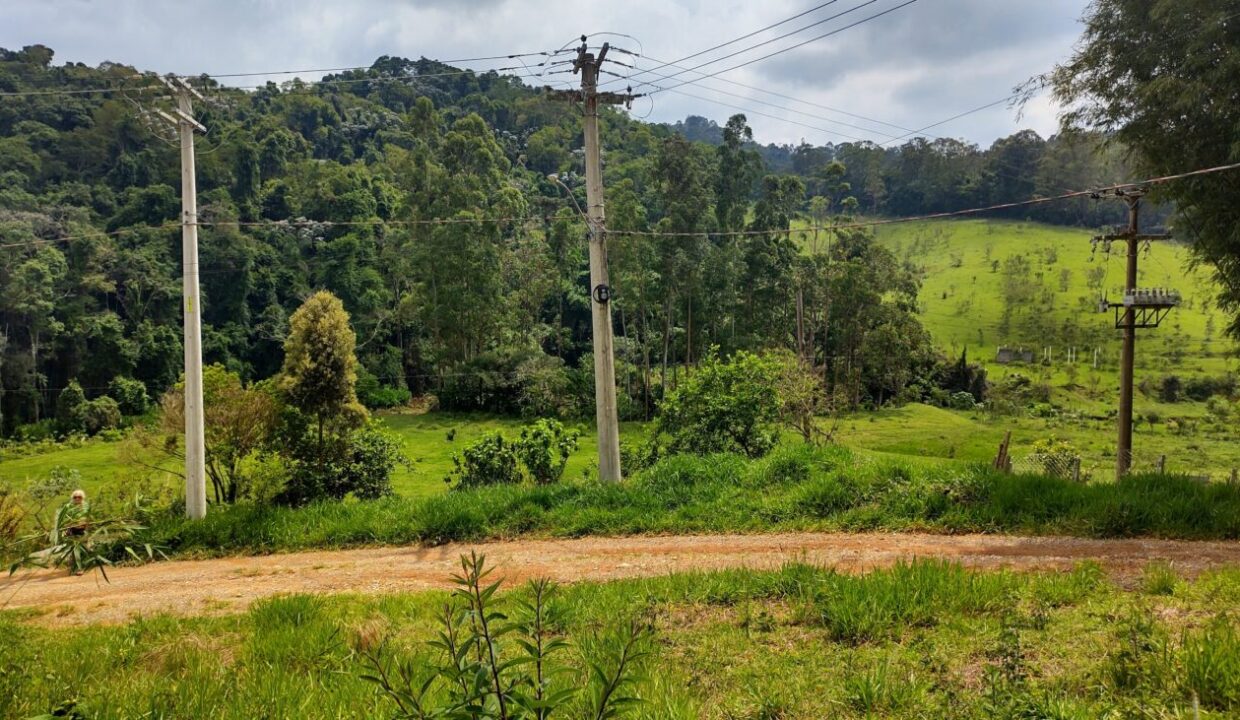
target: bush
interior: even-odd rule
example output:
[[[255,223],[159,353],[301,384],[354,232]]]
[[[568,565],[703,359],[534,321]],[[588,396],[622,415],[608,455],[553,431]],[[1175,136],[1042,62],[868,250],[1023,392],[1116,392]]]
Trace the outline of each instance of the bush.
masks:
[[[78,406],[73,413],[74,427],[90,435],[95,435],[105,430],[119,427],[123,419],[120,407],[114,399],[108,396],[102,396]]]
[[[358,400],[366,407],[370,409],[381,409],[398,407],[407,405],[412,398],[412,394],[407,388],[382,385],[376,377],[363,368],[359,368],[358,379],[356,385]]]
[[[84,391],[76,380],[71,380],[66,387],[62,390],[57,398],[56,407],[56,418],[63,433],[84,432],[84,428],[80,427],[79,409],[87,402]]]
[[[620,444],[621,467],[626,474],[630,476],[641,472],[651,467],[659,460],[660,450],[656,442],[638,442],[622,440]]]
[[[947,406],[952,409],[959,410],[973,410],[977,403],[973,394],[965,391],[959,391],[951,394],[947,400]]]
[[[485,435],[459,453],[454,453],[452,457],[454,469],[444,480],[456,489],[480,487],[485,485],[514,484],[521,481],[518,456],[514,445],[506,440],[501,433],[497,431]]]
[[[741,350],[729,361],[720,360],[713,352],[703,359],[702,365],[664,398],[655,432],[669,437],[669,449],[673,452],[704,454],[738,452],[751,457],[761,457],[775,445],[781,402],[776,390],[777,368],[771,360]]]
[[[544,419],[522,429],[514,448],[517,456],[535,482],[545,484],[560,481],[568,459],[578,446],[579,431],[566,429],[561,422]]]
[[[305,442],[298,450],[305,451],[314,446],[316,452],[293,460],[290,464],[289,472],[284,489],[277,497],[277,501],[287,504],[300,505],[318,499],[341,499],[350,494],[361,499],[373,499],[392,494],[390,476],[398,465],[406,462],[398,441],[378,423],[372,421],[347,435],[332,437],[317,447]]]
[[[145,414],[150,406],[150,402],[145,385],[141,381],[122,377],[112,379],[108,389],[108,395],[116,401],[122,414],[126,416],[139,416]]]

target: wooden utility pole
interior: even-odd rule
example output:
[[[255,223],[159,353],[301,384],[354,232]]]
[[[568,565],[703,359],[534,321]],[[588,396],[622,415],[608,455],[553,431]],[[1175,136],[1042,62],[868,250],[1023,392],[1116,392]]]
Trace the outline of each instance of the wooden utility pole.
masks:
[[[201,337],[201,308],[199,284],[195,156],[193,132],[206,130],[192,115],[192,98],[203,99],[187,82],[177,76],[162,79],[176,98],[177,107],[172,111],[175,117],[159,111],[159,115],[178,129],[181,151],[183,272],[184,354],[184,391],[186,514],[190,519],[203,519],[206,513],[205,451]]]
[[[582,102],[583,108],[583,125],[587,199],[586,217],[588,232],[597,430],[599,479],[605,482],[618,482],[622,476],[620,460],[612,323],[610,308],[611,291],[608,275],[606,243],[604,201],[598,121],[599,104],[629,104],[635,95],[597,91],[600,69],[610,47],[605,43],[596,56],[589,51],[584,35],[573,69],[581,74],[581,91],[555,91],[559,97]]]
[[[1120,389],[1116,459],[1116,479],[1122,478],[1132,466],[1133,399],[1136,329],[1157,327],[1168,312],[1180,302],[1178,294],[1166,291],[1139,290],[1137,286],[1139,244],[1143,241],[1165,239],[1167,235],[1141,235],[1139,229],[1139,213],[1144,189],[1115,190],[1115,195],[1126,202],[1129,211],[1128,226],[1123,233],[1095,238],[1095,242],[1109,243],[1120,239],[1126,244],[1126,270],[1124,296],[1121,303],[1109,303],[1109,307],[1114,308],[1116,325],[1123,332],[1120,371]]]

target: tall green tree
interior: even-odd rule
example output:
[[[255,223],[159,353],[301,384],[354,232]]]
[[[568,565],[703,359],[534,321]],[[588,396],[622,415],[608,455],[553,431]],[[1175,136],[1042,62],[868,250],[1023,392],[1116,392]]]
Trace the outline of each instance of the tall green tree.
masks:
[[[290,332],[285,344],[285,356],[280,385],[291,404],[303,413],[315,419],[319,443],[323,441],[325,427],[329,424],[345,427],[355,425],[365,417],[365,411],[356,398],[357,361],[355,354],[356,339],[341,301],[329,292],[321,291],[311,296],[290,318]]]

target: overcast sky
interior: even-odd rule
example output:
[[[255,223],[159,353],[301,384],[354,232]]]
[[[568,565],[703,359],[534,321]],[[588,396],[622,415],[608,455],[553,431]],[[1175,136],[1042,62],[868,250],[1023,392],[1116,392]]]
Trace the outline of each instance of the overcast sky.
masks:
[[[0,0],[0,47],[14,49],[37,42],[55,49],[57,63],[116,61],[147,70],[190,74],[248,72],[367,65],[380,55],[452,59],[557,49],[571,44],[580,33],[613,32],[636,37],[599,36],[591,42],[612,41],[615,46],[644,51],[643,68],[677,60],[810,9],[826,0],[621,0],[609,3],[568,0],[215,0],[204,2],[150,0]],[[723,123],[736,109],[699,98],[745,107],[760,142],[839,142],[860,138],[884,142],[904,131],[836,112],[840,110],[913,130],[1007,96],[1016,84],[1066,58],[1080,32],[1079,19],[1087,0],[916,0],[913,4],[837,34],[682,88],[701,98],[666,91],[636,102],[632,113],[657,121],[674,121],[695,113]],[[846,11],[841,17],[701,69],[705,72],[720,71],[898,6],[906,0],[838,0],[830,5],[767,32],[685,62],[689,68]],[[983,145],[1023,127],[1046,135],[1055,129],[1055,109],[1043,98],[1027,106],[1021,119],[1005,103],[934,129],[934,134],[964,138]],[[728,80],[817,103],[814,107],[738,86]],[[642,75],[641,79],[668,86],[699,75],[687,72],[673,81]],[[500,68],[513,62],[467,62],[474,69]],[[570,81],[573,75],[558,74],[529,82]],[[267,78],[248,78],[232,84],[250,84]],[[635,91],[651,90],[634,81]]]

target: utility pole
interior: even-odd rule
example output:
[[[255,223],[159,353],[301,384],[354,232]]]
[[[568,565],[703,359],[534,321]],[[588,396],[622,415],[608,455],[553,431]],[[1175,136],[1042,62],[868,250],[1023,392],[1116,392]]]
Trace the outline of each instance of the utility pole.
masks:
[[[1116,459],[1116,478],[1120,479],[1129,472],[1132,464],[1133,398],[1136,329],[1156,328],[1169,311],[1180,303],[1179,293],[1163,290],[1142,290],[1137,287],[1139,243],[1158,239],[1166,239],[1167,235],[1141,235],[1139,229],[1139,216],[1141,200],[1145,193],[1143,189],[1113,191],[1128,205],[1128,226],[1123,233],[1094,238],[1094,243],[1102,242],[1108,248],[1114,240],[1124,240],[1126,247],[1126,269],[1124,295],[1121,303],[1108,303],[1107,307],[1115,309],[1115,326],[1123,331],[1120,370],[1120,389]]]
[[[195,159],[193,132],[206,130],[192,115],[192,98],[203,99],[186,81],[177,77],[161,78],[175,97],[177,105],[172,116],[156,110],[161,117],[175,126],[179,132],[181,157],[182,203],[184,349],[184,388],[186,513],[190,519],[203,519],[206,513],[205,452],[201,336],[201,308],[199,284]]]
[[[600,481],[617,483],[622,477],[620,459],[618,414],[617,410],[612,321],[610,309],[611,290],[608,276],[604,201],[598,121],[599,103],[629,105],[635,96],[629,93],[598,92],[597,87],[601,68],[609,49],[609,44],[604,44],[596,56],[587,49],[586,36],[582,36],[582,43],[573,64],[574,72],[581,74],[581,91],[547,91],[553,96],[582,102],[587,201],[586,218],[588,228],[594,369],[596,392],[596,419],[598,439],[598,467]]]

